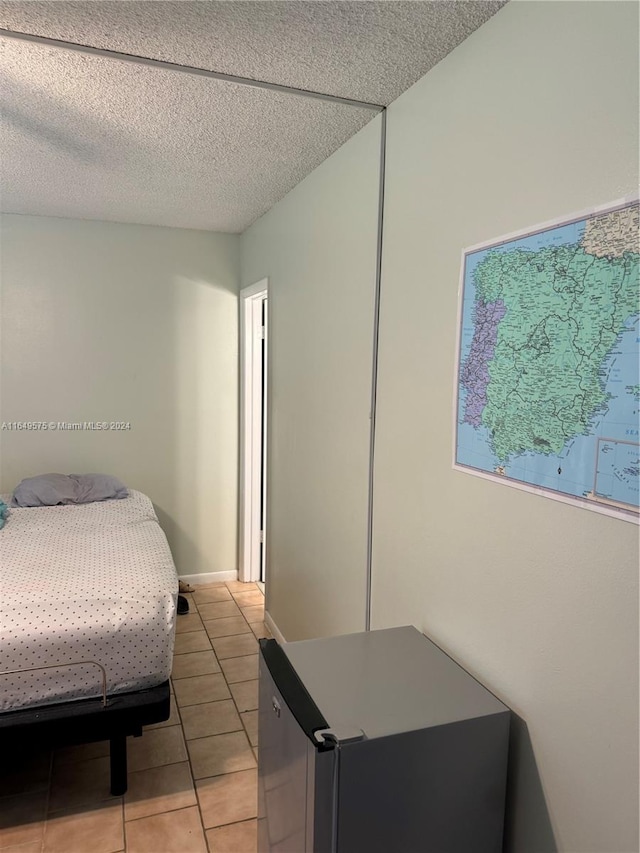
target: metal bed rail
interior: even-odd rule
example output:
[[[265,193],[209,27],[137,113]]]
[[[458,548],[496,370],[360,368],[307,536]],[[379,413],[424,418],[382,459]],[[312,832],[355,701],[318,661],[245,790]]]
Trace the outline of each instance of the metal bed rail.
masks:
[[[100,669],[102,677],[102,703],[103,707],[107,707],[107,676],[105,667],[95,661],[89,660],[84,661],[77,661],[69,663],[54,664],[29,668],[21,669],[0,671],[0,676],[12,675],[26,673],[55,669],[60,669],[65,667],[94,665]]]

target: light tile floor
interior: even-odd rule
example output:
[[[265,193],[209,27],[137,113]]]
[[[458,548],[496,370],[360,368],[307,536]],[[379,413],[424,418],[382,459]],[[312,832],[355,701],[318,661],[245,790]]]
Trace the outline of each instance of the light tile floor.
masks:
[[[176,645],[172,677],[172,707],[170,720],[147,728],[142,738],[128,740],[128,790],[124,797],[110,797],[108,742],[71,747],[46,754],[25,755],[21,767],[4,767],[0,756],[0,853],[208,853],[255,853],[257,801],[257,716],[258,638],[269,635],[264,625],[264,597],[256,585],[233,582],[198,587],[189,595],[190,615],[177,617]]]

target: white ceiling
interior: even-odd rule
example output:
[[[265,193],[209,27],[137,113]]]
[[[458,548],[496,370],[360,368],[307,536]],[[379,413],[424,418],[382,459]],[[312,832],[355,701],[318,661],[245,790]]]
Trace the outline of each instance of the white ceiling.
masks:
[[[5,38],[0,39],[1,187],[2,211],[241,232],[374,116],[368,110]],[[498,10],[505,0],[460,2],[387,0],[383,2],[311,2],[188,0],[163,0],[16,2],[0,2],[0,24],[2,28],[375,103],[388,104]]]

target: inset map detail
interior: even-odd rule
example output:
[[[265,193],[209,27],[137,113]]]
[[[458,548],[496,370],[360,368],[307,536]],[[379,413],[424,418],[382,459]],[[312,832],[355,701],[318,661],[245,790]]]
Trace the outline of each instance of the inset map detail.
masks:
[[[583,241],[585,251],[597,257],[620,257],[626,252],[637,254],[640,250],[640,211],[637,204],[589,218],[585,222],[585,231]]]
[[[600,439],[598,447],[596,474],[594,489],[595,496],[623,504],[638,504],[640,493],[640,444],[624,442],[608,439]]]
[[[510,481],[570,497],[618,503],[627,510],[638,511],[638,478],[629,459],[612,474],[605,462],[600,482],[595,458],[627,455],[627,450],[597,450],[596,445],[604,438],[625,448],[638,441],[640,369],[640,297],[639,206],[638,201],[467,251],[463,260],[459,364],[457,383],[456,466],[498,476],[501,483]]]

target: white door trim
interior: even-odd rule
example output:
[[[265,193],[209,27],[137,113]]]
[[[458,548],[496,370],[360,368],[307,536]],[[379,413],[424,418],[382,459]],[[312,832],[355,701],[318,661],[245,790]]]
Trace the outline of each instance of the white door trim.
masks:
[[[262,441],[261,380],[261,370],[260,351],[256,345],[261,339],[262,317],[262,302],[268,291],[268,279],[266,278],[240,291],[240,432],[239,545],[239,580],[247,582],[260,580],[260,516]]]

